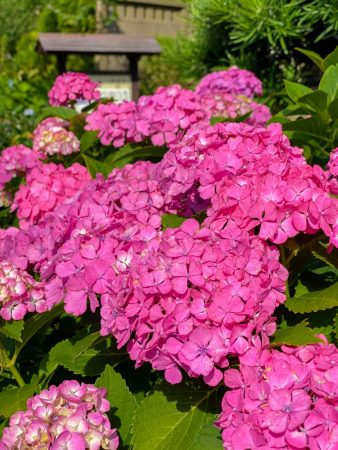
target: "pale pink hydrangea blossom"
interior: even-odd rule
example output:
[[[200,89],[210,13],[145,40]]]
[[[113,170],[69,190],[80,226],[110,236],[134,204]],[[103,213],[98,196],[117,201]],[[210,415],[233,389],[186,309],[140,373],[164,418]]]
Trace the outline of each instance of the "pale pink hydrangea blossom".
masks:
[[[51,106],[68,106],[80,100],[96,101],[100,99],[100,93],[98,89],[98,83],[92,81],[88,75],[84,73],[74,72],[67,72],[58,76],[48,94],[49,98],[49,102]]]
[[[55,155],[53,154],[68,155],[80,151],[80,142],[73,132],[68,130],[69,124],[68,122],[59,118],[51,117],[43,120],[33,132],[33,150],[41,152],[47,155]]]
[[[106,390],[90,384],[80,383],[75,380],[65,380],[58,386],[50,386],[48,390],[44,390],[27,401],[27,410],[17,412],[11,416],[9,426],[4,429],[0,445],[0,450],[23,450],[28,448],[38,450],[44,449],[57,450],[97,450],[101,449],[116,450],[120,444],[116,429],[111,428],[107,413],[111,407],[106,397]]]
[[[224,382],[230,389],[225,395],[222,402],[222,411],[217,424],[222,430],[224,449],[245,450],[251,448],[266,449],[304,449],[317,450],[338,448],[338,351],[335,345],[324,344],[308,345],[304,347],[282,347],[282,351],[251,348],[240,360],[240,369],[229,369],[224,374]]]
[[[18,268],[7,262],[0,262],[0,316],[6,320],[20,320],[29,312],[36,312],[41,313],[46,311],[47,309],[44,293],[43,283],[35,281],[34,278],[25,271]]]

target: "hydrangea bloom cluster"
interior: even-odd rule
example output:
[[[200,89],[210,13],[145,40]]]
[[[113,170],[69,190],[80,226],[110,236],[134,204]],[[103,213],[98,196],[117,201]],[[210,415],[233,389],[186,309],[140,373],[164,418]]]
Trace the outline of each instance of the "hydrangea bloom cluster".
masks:
[[[241,69],[235,66],[231,66],[227,71],[219,71],[208,74],[200,80],[195,90],[196,94],[203,97],[211,97],[216,94],[223,94],[227,93],[232,94],[243,95],[252,99],[255,95],[262,96],[262,83],[252,72]]]
[[[221,229],[226,223],[235,222],[239,227],[248,231],[257,228],[261,237],[276,243],[282,243],[301,232],[312,234],[320,229],[334,241],[334,230],[337,221],[338,209],[337,199],[330,197],[330,185],[328,174],[318,166],[313,167],[307,164],[301,149],[291,146],[289,140],[283,135],[280,124],[273,124],[266,128],[257,128],[244,124],[227,123],[217,125],[213,127],[193,128],[187,132],[181,141],[172,145],[158,166],[161,189],[171,195],[181,195],[195,186],[203,200],[212,202],[207,210],[208,218],[206,223],[216,229]]]
[[[269,449],[309,449],[313,450],[338,448],[338,351],[336,346],[325,343],[295,348],[286,346],[280,351],[257,350],[253,348],[242,357],[239,370],[230,369],[224,373],[224,382],[230,389],[225,395],[222,402],[222,412],[217,424],[223,429],[222,436],[225,449],[245,450],[250,448]]]
[[[275,248],[267,246],[263,241],[235,228],[230,228],[218,234],[200,226],[196,220],[189,219],[176,229],[169,229],[151,239],[141,252],[127,247],[120,251],[117,246],[113,265],[115,274],[101,299],[101,334],[114,334],[120,347],[127,343],[128,352],[138,367],[147,360],[156,370],[165,370],[165,378],[171,383],[179,383],[182,379],[181,368],[193,377],[202,376],[206,384],[215,385],[222,379],[221,369],[228,366],[227,355],[244,354],[251,346],[253,341],[260,338],[265,343],[276,328],[270,317],[277,305],[285,300],[284,290],[287,271],[278,263],[279,253]]]
[[[258,126],[264,126],[271,117],[270,109],[265,105],[257,103],[247,97],[226,93],[217,93],[217,94],[201,96],[201,101],[203,108],[208,112],[209,116],[222,117],[233,119],[239,116],[243,116],[251,111],[251,115],[244,121],[248,124]]]
[[[330,154],[330,159],[328,165],[328,169],[329,175],[333,177],[338,178],[338,147],[334,149],[333,149]]]
[[[44,390],[38,395],[34,396],[27,401],[27,410],[16,412],[10,419],[9,427],[5,428],[0,443],[0,450],[23,450],[28,448],[38,450],[44,449],[57,450],[97,450],[101,449],[116,450],[120,444],[116,429],[112,429],[107,414],[110,408],[109,402],[106,398],[106,390],[90,384],[80,383],[75,380],[66,380],[58,386],[52,385],[48,390]]]
[[[44,291],[42,283],[37,282],[26,272],[18,268],[7,262],[0,262],[0,316],[6,320],[20,320],[29,312],[45,312],[47,308],[44,295]]]
[[[74,152],[80,152],[80,142],[73,132],[68,130],[69,123],[66,121],[55,117],[51,117],[43,120],[33,132],[33,150],[49,155],[59,154],[64,155],[68,155]]]
[[[58,76],[48,94],[49,98],[49,102],[51,106],[67,106],[80,100],[86,100],[91,101],[100,99],[100,93],[98,89],[98,83],[92,81],[88,75],[84,73],[72,72],[67,72]]]
[[[20,145],[9,147],[3,150],[0,155],[0,206],[8,206],[11,201],[9,194],[5,192],[5,184],[7,183],[17,176],[28,173],[35,167],[41,164],[40,159],[44,158],[43,153],[31,149],[21,144]]]
[[[43,215],[50,211],[54,210],[56,206],[64,203],[78,192],[91,179],[87,169],[83,166],[77,163],[67,168],[60,164],[48,163],[50,164],[42,164],[31,171],[27,176],[25,185],[21,185],[15,196],[12,210],[17,210],[17,215],[20,220],[20,228],[26,228],[31,223],[37,223]]]
[[[96,111],[87,116],[86,130],[99,130],[99,137],[103,145],[111,144],[117,148],[128,142],[139,142],[149,138],[154,145],[161,146],[173,142],[181,130],[185,130],[197,122],[204,121],[208,118],[207,112],[203,110],[199,98],[191,91],[184,89],[178,85],[174,85],[167,87],[160,87],[153,95],[141,97],[136,104],[132,101],[119,104],[109,104],[99,105]]]

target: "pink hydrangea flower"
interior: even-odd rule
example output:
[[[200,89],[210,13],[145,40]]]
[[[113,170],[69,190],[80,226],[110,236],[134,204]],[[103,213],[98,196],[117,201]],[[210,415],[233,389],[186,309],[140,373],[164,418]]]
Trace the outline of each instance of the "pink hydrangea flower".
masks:
[[[100,99],[100,93],[98,89],[98,83],[92,81],[88,75],[84,73],[72,72],[67,72],[58,76],[48,94],[49,98],[49,102],[51,106],[67,106],[79,100],[87,100],[91,101]]]
[[[119,440],[116,429],[112,429],[106,412],[111,408],[106,396],[106,390],[102,388],[97,388],[93,385],[66,380],[57,387],[53,386],[28,400],[26,411],[20,411],[11,416],[9,426],[4,429],[0,444],[0,448],[4,450],[23,450],[27,448],[35,449],[68,450],[97,450],[104,448],[115,450],[119,447]]]
[[[0,155],[0,206],[9,206],[12,200],[11,195],[5,191],[5,184],[7,183],[17,176],[28,174],[33,168],[41,164],[40,160],[44,158],[43,153],[31,149],[21,144],[20,145],[9,147],[3,150]]]
[[[68,168],[64,168],[61,164],[57,165],[53,163],[40,165],[31,171],[27,177],[25,185],[21,185],[15,196],[12,210],[17,210],[17,215],[20,220],[20,227],[25,228],[31,223],[37,223],[46,213],[51,211],[59,205],[64,203],[82,189],[90,179],[90,175],[85,167],[77,163],[74,164]]]
[[[338,447],[338,415],[337,411],[338,393],[338,351],[336,347],[325,343],[296,348],[283,346],[282,351],[251,348],[247,354],[240,358],[240,369],[228,369],[224,374],[224,382],[230,389],[225,395],[222,402],[222,411],[217,425],[223,430],[222,435],[224,447],[242,450],[249,448],[282,448],[317,449]]]
[[[57,118],[51,117],[43,120],[33,132],[33,150],[41,152],[48,155],[60,154],[65,155],[80,151],[80,143],[75,134],[67,129],[69,125],[67,121]]]
[[[36,312],[41,313],[46,311],[47,307],[45,299],[43,284],[34,280],[34,278],[25,271],[17,268],[13,265],[7,262],[0,262],[0,316],[6,320],[20,320],[29,312]]]
[[[87,116],[86,130],[99,130],[99,137],[103,145],[111,144],[115,147],[120,147],[129,142],[140,142],[150,138],[153,145],[160,146],[172,143],[182,130],[186,130],[194,124],[207,119],[208,115],[203,109],[198,96],[191,91],[184,89],[178,85],[158,88],[153,95],[140,97],[137,103],[133,102],[126,102],[119,104],[114,103],[101,105],[92,113]]]
[[[200,80],[195,90],[198,96],[208,96],[218,94],[224,94],[226,93],[238,95],[243,95],[252,99],[256,95],[262,95],[262,83],[252,72],[241,69],[235,66],[231,66],[228,70],[215,72],[208,74]]]

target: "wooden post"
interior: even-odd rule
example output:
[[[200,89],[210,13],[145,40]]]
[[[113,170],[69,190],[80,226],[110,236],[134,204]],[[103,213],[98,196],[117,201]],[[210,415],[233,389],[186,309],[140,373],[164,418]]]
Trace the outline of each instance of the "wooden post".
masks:
[[[63,53],[57,53],[57,63],[58,73],[61,74],[65,72],[66,72],[66,63],[67,55]]]
[[[139,95],[139,81],[138,68],[138,64],[139,56],[137,55],[129,55],[128,57],[129,61],[129,65],[131,77],[132,85],[132,98],[135,102],[138,99]]]

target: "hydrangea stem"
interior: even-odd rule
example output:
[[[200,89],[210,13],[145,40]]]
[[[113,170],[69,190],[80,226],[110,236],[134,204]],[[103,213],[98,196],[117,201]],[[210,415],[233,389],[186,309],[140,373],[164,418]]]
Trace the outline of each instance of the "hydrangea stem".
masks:
[[[15,364],[16,360],[16,355],[14,355],[13,360],[9,358],[5,349],[4,347],[0,342],[0,347],[2,363],[4,369],[8,369],[11,373],[13,377],[16,381],[18,383],[19,387],[23,387],[26,384],[17,368]]]

